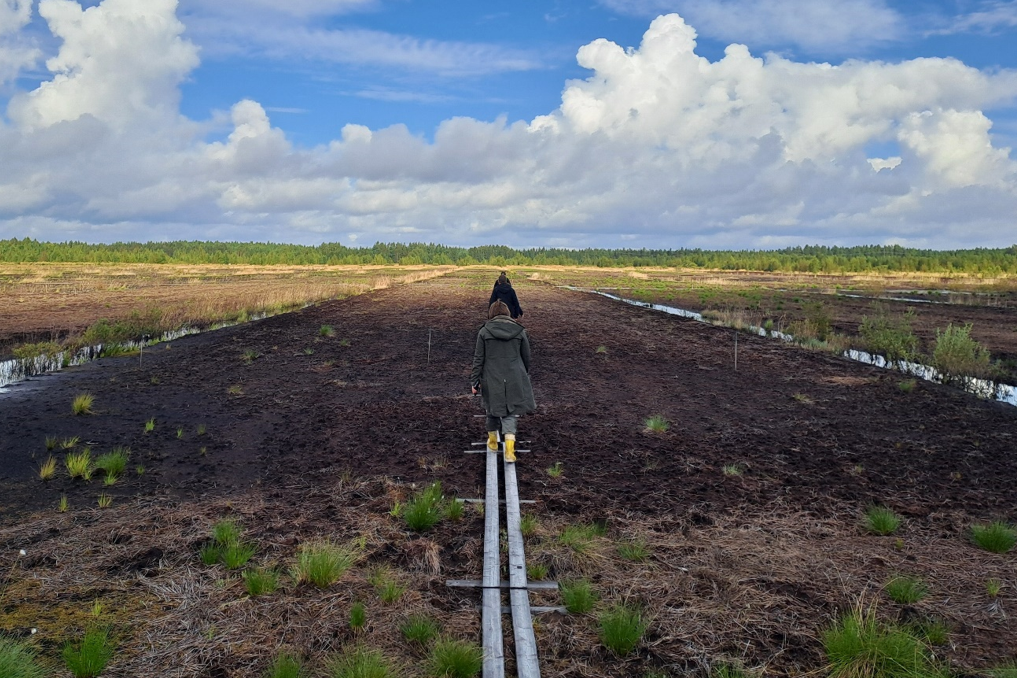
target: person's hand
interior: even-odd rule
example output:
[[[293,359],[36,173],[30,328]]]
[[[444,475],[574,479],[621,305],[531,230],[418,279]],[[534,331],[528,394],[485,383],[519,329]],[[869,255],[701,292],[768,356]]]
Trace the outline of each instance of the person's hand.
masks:
[[[472,386],[471,389],[473,395],[477,395],[479,391],[479,387],[477,386]]]

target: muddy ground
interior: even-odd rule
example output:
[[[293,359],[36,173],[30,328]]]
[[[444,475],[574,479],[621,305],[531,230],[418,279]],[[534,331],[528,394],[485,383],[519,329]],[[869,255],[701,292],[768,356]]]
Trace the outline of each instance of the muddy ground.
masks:
[[[651,625],[636,655],[616,659],[598,644],[593,617],[544,616],[537,628],[545,676],[641,676],[653,668],[679,675],[704,675],[720,661],[734,661],[765,675],[799,675],[823,667],[822,631],[857,602],[876,603],[885,620],[941,620],[949,627],[949,640],[935,654],[969,675],[1015,658],[1017,629],[1008,614],[1017,608],[1017,557],[979,551],[967,537],[972,522],[1015,519],[1017,409],[923,381],[906,393],[901,375],[771,340],[739,335],[737,371],[732,331],[520,279],[516,283],[533,345],[533,381],[539,412],[521,421],[520,495],[538,502],[532,511],[545,525],[528,544],[529,554],[549,564],[548,578],[591,577],[605,601],[625,600],[644,606]],[[12,583],[0,610],[0,629],[17,634],[32,607],[83,606],[93,593],[61,592],[56,584],[98,553],[109,578],[102,595],[153,597],[152,607],[124,612],[124,653],[108,675],[140,675],[155,666],[166,675],[245,676],[265,667],[277,642],[222,644],[215,634],[187,639],[187,661],[168,659],[185,631],[165,629],[179,573],[200,568],[196,548],[215,515],[235,510],[272,555],[284,560],[310,537],[354,538],[368,512],[387,528],[371,528],[370,561],[404,565],[418,542],[385,513],[395,498],[436,479],[459,497],[483,496],[482,457],[461,454],[484,435],[479,400],[467,395],[470,360],[492,275],[467,272],[387,289],[157,346],[140,356],[111,359],[32,380],[0,393],[0,566]],[[480,518],[474,517],[429,536],[440,552],[441,568],[412,575],[418,602],[464,633],[477,633],[476,595],[443,587],[445,577],[479,577]],[[78,438],[97,452],[126,444],[143,470],[106,489],[96,480],[38,479],[47,437]],[[260,626],[316,658],[346,642],[341,634],[309,640],[290,609]],[[609,534],[591,561],[557,545],[555,531],[567,523],[606,522]],[[860,513],[871,503],[886,504],[906,519],[898,536],[870,537],[859,528]],[[897,572],[924,577],[931,594],[917,605],[897,606],[879,590]],[[609,545],[635,537],[652,547],[648,562],[622,563]],[[73,416],[71,400],[85,391],[96,396],[93,416]],[[326,605],[314,612],[319,624],[341,626],[347,612]],[[672,424],[664,434],[645,431],[645,418],[659,413]],[[91,550],[67,546],[83,533],[105,541]],[[247,623],[223,606],[217,628]],[[315,593],[296,588],[284,604],[314,600]],[[94,508],[102,490],[115,498],[111,509]],[[990,577],[1004,582],[998,597],[985,592]],[[69,512],[55,513],[61,495],[68,497]],[[557,461],[564,472],[556,479],[545,471]],[[43,650],[64,641],[53,630]],[[323,324],[333,325],[335,337],[318,336]]]

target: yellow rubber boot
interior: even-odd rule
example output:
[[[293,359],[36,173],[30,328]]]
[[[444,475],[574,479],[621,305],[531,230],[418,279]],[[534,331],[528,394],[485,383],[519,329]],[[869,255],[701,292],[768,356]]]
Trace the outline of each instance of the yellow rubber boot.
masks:
[[[515,450],[515,434],[505,434],[505,446],[504,457],[505,461],[511,463],[516,461]]]
[[[487,446],[489,450],[494,451],[498,451],[498,436],[496,431],[488,431],[488,437]]]

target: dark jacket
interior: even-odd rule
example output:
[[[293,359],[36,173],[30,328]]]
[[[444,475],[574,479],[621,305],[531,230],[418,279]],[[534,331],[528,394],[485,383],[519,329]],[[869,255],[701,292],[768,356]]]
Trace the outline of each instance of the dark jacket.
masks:
[[[534,411],[536,406],[528,373],[530,361],[530,346],[527,334],[523,327],[506,316],[497,316],[485,323],[478,333],[471,376],[471,385],[479,384],[485,408],[489,415],[498,417],[523,414]]]
[[[509,283],[495,283],[488,305],[489,306],[499,300],[503,301],[508,307],[512,318],[514,319],[522,316],[523,312],[519,304],[515,291]]]

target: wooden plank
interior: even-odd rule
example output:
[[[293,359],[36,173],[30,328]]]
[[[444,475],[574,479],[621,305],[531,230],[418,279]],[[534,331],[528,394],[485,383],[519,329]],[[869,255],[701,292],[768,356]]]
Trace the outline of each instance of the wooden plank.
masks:
[[[552,613],[569,614],[566,608],[562,606],[530,606],[530,610],[531,614],[539,614]],[[502,614],[510,614],[513,609],[509,606],[502,606]]]
[[[524,544],[520,528],[521,516],[518,493],[516,467],[515,463],[503,463],[509,554],[509,574],[510,592],[517,672],[518,678],[540,678],[540,672],[527,587]]]
[[[500,560],[500,524],[498,498],[498,452],[488,451],[486,463],[484,562],[483,567],[483,602],[482,623],[484,656],[483,665],[483,678],[504,678],[504,645],[501,619]]]
[[[532,591],[559,590],[559,585],[557,581],[540,581],[534,582],[532,581],[527,583],[527,589]],[[482,580],[447,580],[445,585],[449,587],[466,588],[482,588],[484,584]],[[499,586],[503,590],[508,590],[510,587],[510,583],[502,581]]]
[[[458,497],[456,501],[468,503],[485,503],[486,500],[477,498],[464,498]],[[535,500],[520,500],[520,504],[535,504],[538,502]],[[500,500],[498,504],[505,504],[504,500]]]
[[[474,450],[466,450],[462,452],[465,454],[484,454],[490,451],[486,449]],[[514,451],[518,454],[522,453],[527,454],[531,452],[531,449],[518,449]]]

